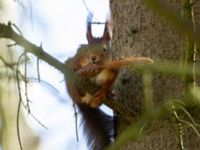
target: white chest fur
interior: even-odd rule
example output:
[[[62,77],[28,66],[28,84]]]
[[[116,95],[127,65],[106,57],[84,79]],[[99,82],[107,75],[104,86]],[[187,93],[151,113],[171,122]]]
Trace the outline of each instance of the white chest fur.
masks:
[[[91,82],[95,83],[95,84],[100,86],[101,85],[105,83],[108,78],[110,74],[110,71],[106,69],[102,70],[99,74],[89,80],[91,80]]]

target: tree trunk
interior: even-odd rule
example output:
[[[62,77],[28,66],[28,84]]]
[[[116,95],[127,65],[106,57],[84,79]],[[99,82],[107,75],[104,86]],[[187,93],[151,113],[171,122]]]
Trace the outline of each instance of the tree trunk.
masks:
[[[130,55],[139,56],[144,56],[152,58],[156,63],[158,60],[179,61],[178,65],[181,67],[184,63],[185,54],[186,40],[184,36],[177,33],[175,29],[164,19],[149,9],[143,1],[139,0],[110,0],[111,11],[113,19],[113,41],[112,50],[115,54],[118,57]],[[147,126],[144,134],[144,138],[130,141],[121,149],[155,150],[165,150],[171,149],[176,150],[181,147],[177,137],[177,133],[174,121],[174,116],[170,113],[169,115],[156,122],[151,126]],[[142,76],[135,72],[128,69],[121,69],[118,78],[115,89],[117,100],[122,104],[124,108],[131,111],[131,115],[135,118],[132,121],[133,125],[141,116],[142,111],[144,107],[144,85]],[[186,89],[185,81],[181,78],[174,75],[166,75],[155,73],[157,74],[153,74],[153,100],[155,107],[157,107],[167,100],[178,99],[183,97]],[[191,150],[198,149],[200,146],[200,139],[190,127],[183,125],[183,144],[186,149]],[[183,2],[175,0],[160,0],[179,16],[182,16],[183,6]],[[117,124],[117,135],[119,135],[131,124],[124,120],[125,116],[119,114]],[[198,121],[199,111],[193,112],[193,117]],[[195,5],[195,14],[200,10],[199,3]],[[199,19],[197,23],[197,29],[199,26]]]

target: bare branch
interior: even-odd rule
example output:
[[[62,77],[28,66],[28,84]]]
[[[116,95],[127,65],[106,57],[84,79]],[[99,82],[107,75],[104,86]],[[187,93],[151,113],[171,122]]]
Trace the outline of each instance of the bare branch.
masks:
[[[33,54],[38,58],[46,62],[52,66],[53,66],[61,72],[64,73],[68,72],[67,71],[67,67],[61,62],[49,54],[44,51],[39,45],[39,47],[34,44],[30,42],[26,39],[20,35],[18,34],[12,29],[10,21],[7,25],[5,24],[0,23],[0,38],[7,38],[11,39],[16,42],[16,44],[21,46],[26,50],[24,51],[29,52]]]
[[[19,57],[18,62],[17,69],[16,68],[16,73],[17,87],[18,89],[19,101],[17,109],[17,135],[20,148],[20,150],[23,150],[22,143],[20,136],[20,128],[19,124],[20,118],[19,119],[20,115],[20,110],[22,101],[22,97],[20,85],[20,83],[19,79],[20,81],[18,73],[19,72],[18,69],[19,70],[18,66],[19,68],[19,63],[21,59],[24,55],[26,53],[24,53]]]

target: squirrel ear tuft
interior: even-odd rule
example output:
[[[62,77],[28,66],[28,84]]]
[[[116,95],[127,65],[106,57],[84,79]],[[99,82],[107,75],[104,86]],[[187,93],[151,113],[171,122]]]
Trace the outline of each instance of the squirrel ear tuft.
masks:
[[[87,37],[88,43],[91,43],[93,41],[93,37],[91,29],[91,24],[93,16],[93,14],[91,13],[89,13],[87,19],[87,31],[86,35]]]
[[[102,38],[102,40],[109,41],[112,39],[112,21],[110,17],[109,20],[108,18],[105,24],[104,32]]]

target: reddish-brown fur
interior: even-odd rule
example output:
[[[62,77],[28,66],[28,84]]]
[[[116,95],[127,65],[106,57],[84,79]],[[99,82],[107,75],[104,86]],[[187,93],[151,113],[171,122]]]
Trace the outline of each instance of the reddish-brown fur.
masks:
[[[102,111],[98,108],[109,92],[111,88],[117,74],[113,69],[105,69],[101,67],[112,61],[112,55],[110,49],[110,42],[111,38],[108,27],[108,21],[106,23],[103,35],[101,38],[93,38],[91,31],[91,24],[88,24],[87,31],[87,35],[88,45],[81,45],[74,57],[70,58],[66,61],[66,66],[70,69],[69,73],[65,75],[65,78],[68,91],[73,100],[77,105],[82,115],[82,122],[84,126],[84,130],[88,140],[88,144],[91,149],[98,150],[103,150],[110,143],[113,136],[113,124],[112,117],[108,116]],[[79,74],[78,71],[83,68],[85,68],[84,74]],[[92,64],[94,68],[92,70],[91,68]],[[89,65],[90,69],[86,70]]]

